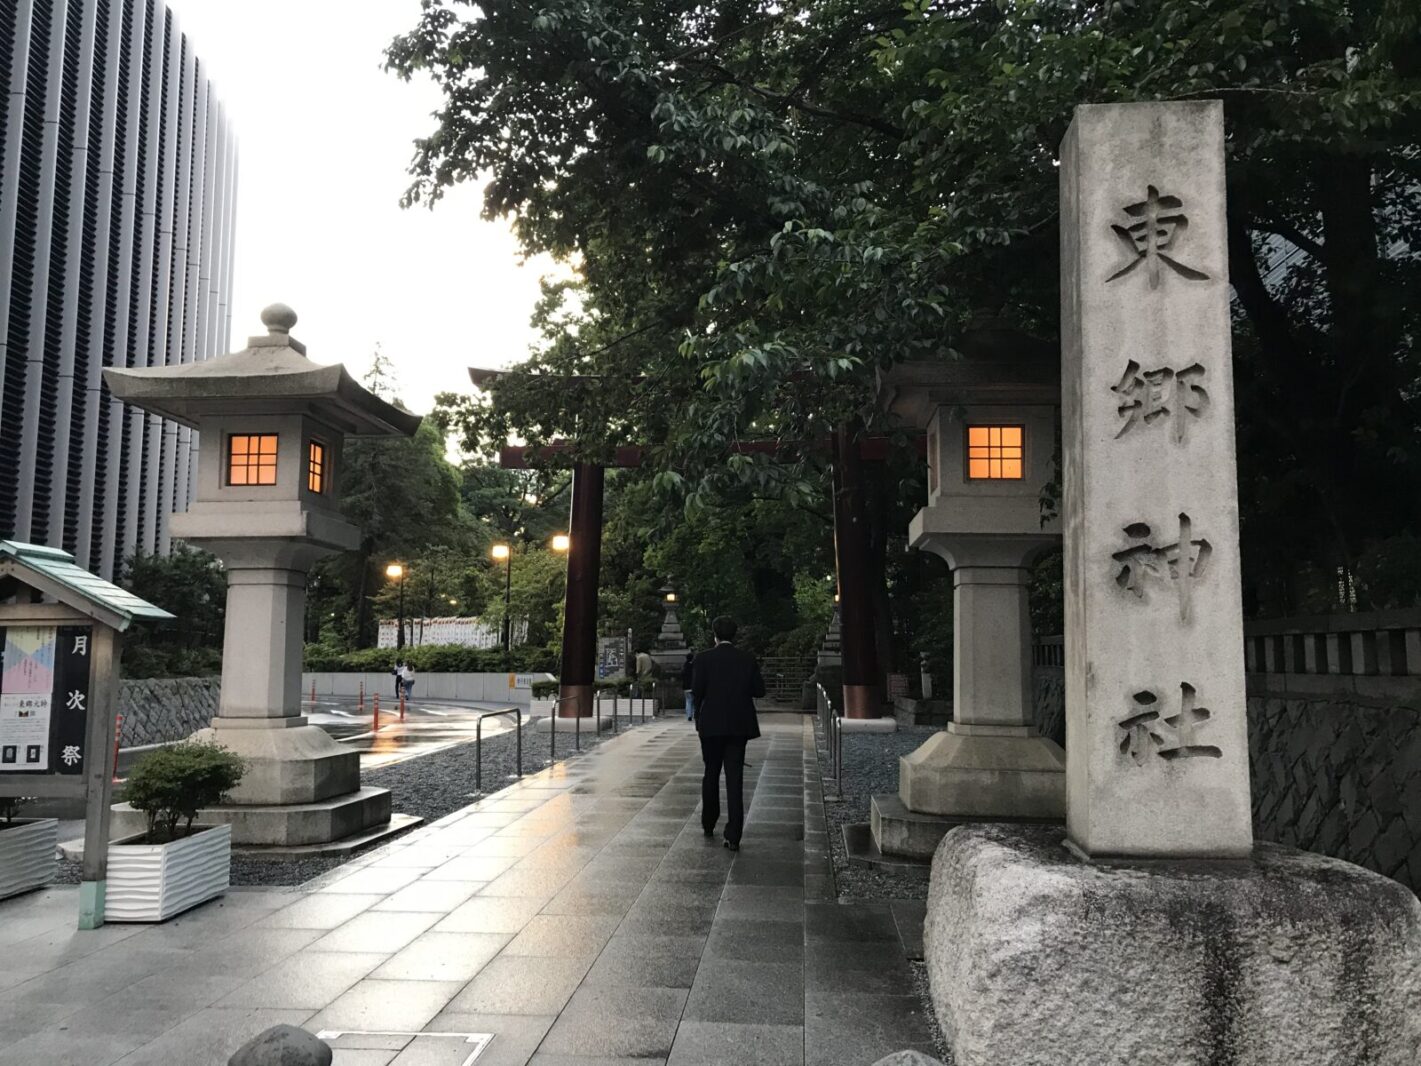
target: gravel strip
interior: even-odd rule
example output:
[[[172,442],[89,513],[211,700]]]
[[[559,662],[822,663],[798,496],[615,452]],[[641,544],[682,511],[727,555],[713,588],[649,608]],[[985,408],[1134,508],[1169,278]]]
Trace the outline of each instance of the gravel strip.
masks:
[[[925,877],[848,864],[842,830],[843,825],[869,822],[871,795],[898,792],[899,758],[917,749],[938,730],[933,727],[900,728],[895,734],[845,733],[843,740],[843,800],[825,802],[835,875],[841,900],[926,899],[928,883]],[[816,716],[816,743],[826,799],[833,795],[832,772],[823,736]]]
[[[926,1009],[926,1015],[934,1044],[936,1057],[942,1062],[943,1066],[953,1066],[954,1060],[938,1021],[931,1000],[926,962],[921,961],[909,961],[915,988]]]
[[[417,815],[427,824],[473,803],[480,796],[475,793],[475,743],[470,741],[361,774],[363,785],[391,789],[394,812]],[[230,880],[233,886],[293,886],[316,878],[362,854],[363,850],[348,855],[277,862],[233,855]],[[517,748],[514,730],[483,739],[483,795],[503,789],[516,779]],[[532,774],[551,764],[548,735],[535,733],[533,720],[525,720],[523,731],[523,772]],[[77,884],[80,880],[80,863],[60,858],[57,884]],[[557,738],[558,763],[577,757],[572,733],[559,730]],[[584,753],[617,734],[607,731],[600,736],[593,731],[584,731],[580,743]],[[386,845],[396,837],[385,837],[370,846]],[[626,718],[621,718],[621,731],[629,729]]]

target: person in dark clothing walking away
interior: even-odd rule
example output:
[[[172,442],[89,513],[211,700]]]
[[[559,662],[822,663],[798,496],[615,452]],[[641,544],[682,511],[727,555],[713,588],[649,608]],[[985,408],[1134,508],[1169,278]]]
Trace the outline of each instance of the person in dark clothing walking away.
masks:
[[[738,627],[732,618],[721,616],[711,624],[716,646],[695,656],[692,668],[692,696],[705,769],[703,784],[703,831],[711,837],[720,815],[719,784],[723,768],[725,777],[728,809],[723,846],[737,852],[744,827],[743,770],[747,742],[760,736],[754,699],[765,695],[765,686],[757,660],[732,644]]]

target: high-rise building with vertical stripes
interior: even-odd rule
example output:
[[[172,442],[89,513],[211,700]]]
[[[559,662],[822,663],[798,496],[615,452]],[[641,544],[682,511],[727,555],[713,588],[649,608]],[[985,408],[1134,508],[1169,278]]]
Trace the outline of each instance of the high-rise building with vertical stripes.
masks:
[[[9,94],[0,107],[0,514],[0,537],[63,547],[84,566],[111,577],[134,552],[167,552],[167,514],[187,508],[199,441],[188,428],[123,407],[104,387],[100,369],[199,362],[228,349],[237,166],[233,131],[200,58],[164,0],[0,0],[0,75]]]

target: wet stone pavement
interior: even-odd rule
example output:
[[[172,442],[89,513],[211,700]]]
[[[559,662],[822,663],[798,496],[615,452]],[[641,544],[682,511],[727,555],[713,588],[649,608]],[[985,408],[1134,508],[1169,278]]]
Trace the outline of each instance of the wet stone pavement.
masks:
[[[558,765],[295,890],[242,890],[161,926],[110,926],[92,933],[74,932],[75,890],[52,889],[0,905],[0,1066],[37,1063],[136,1066],[222,1064],[234,1048],[265,1027],[284,1021],[320,1033],[335,1049],[335,1066],[654,1066],[867,1066],[890,1051],[912,1047],[932,1054],[931,1035],[902,945],[918,931],[900,928],[887,903],[837,904],[810,719],[793,715],[764,715],[764,737],[748,747],[746,831],[738,854],[703,836],[699,821],[701,762],[695,734],[685,721],[669,720],[632,731],[567,764]],[[480,1053],[480,1033],[494,1036]]]

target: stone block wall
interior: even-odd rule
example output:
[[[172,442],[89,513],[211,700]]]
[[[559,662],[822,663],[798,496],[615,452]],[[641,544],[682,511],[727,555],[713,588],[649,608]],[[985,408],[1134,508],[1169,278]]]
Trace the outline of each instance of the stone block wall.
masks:
[[[215,678],[190,678],[123,680],[120,685],[118,714],[124,715],[119,743],[125,748],[181,740],[207,725],[217,713],[221,679]]]
[[[1250,755],[1255,831],[1258,837],[1345,859],[1388,876],[1421,892],[1421,698],[1421,693],[1301,692],[1278,685],[1288,675],[1251,678],[1249,704]]]
[[[1347,860],[1386,875],[1421,894],[1421,681],[1414,677],[1260,674],[1248,674],[1248,712],[1253,815],[1256,837]],[[1034,677],[1036,723],[1043,733],[1064,744],[1064,675],[1060,668],[1037,666]]]

